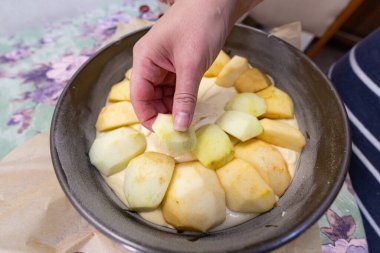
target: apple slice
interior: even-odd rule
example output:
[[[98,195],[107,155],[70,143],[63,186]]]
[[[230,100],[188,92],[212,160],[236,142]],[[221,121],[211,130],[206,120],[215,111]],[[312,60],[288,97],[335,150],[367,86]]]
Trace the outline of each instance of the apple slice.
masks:
[[[112,86],[111,90],[108,97],[109,102],[115,102],[126,101],[130,101],[130,83],[128,79],[124,79],[124,80]]]
[[[132,70],[132,68],[130,68],[130,70],[129,68],[125,74],[125,78],[129,80],[131,80]]]
[[[228,136],[218,125],[214,124],[211,124],[203,126],[196,131],[196,137],[197,139],[195,148],[193,152],[199,161],[207,168],[216,169],[222,166],[228,162],[233,159],[234,152],[232,144]]]
[[[116,195],[123,203],[125,205],[128,207],[129,207],[129,205],[125,196],[123,188],[124,188],[124,177],[125,169],[122,170],[108,177],[104,176],[104,179],[108,185],[113,191]]]
[[[193,150],[196,142],[195,130],[191,127],[185,132],[180,132],[175,130],[173,124],[173,116],[170,114],[158,114],[155,121],[152,126],[152,128],[159,138],[167,147],[170,152],[175,153],[181,153]]]
[[[112,175],[126,168],[129,161],[133,158],[144,152],[146,147],[146,140],[144,135],[131,128],[124,127],[112,131],[106,132],[96,138],[91,147],[89,153],[90,161],[103,175],[108,176]]]
[[[276,202],[276,198],[274,192],[262,178],[255,168],[245,161],[240,159],[234,159],[216,171],[217,175],[226,194],[227,207],[231,210],[237,212],[249,212],[260,213],[265,212],[273,208]]]
[[[218,75],[215,81],[216,84],[223,87],[229,87],[233,86],[236,80],[243,72],[249,68],[248,60],[247,59],[240,56],[235,55],[227,64],[225,64],[223,68]]]
[[[267,108],[266,104],[264,99],[253,93],[241,93],[236,95],[229,101],[225,107],[225,110],[238,111],[249,113],[256,117],[257,117],[265,113]]]
[[[281,154],[276,148],[269,144],[259,140],[253,139],[235,146],[235,157],[242,159],[248,162],[258,171],[261,176],[269,185],[277,196],[281,196],[287,188],[291,181],[291,177],[288,169],[287,164]]]
[[[275,119],[289,119],[294,118],[294,106],[292,100],[288,94],[273,86],[269,87],[256,93],[256,94],[264,99],[267,105],[267,111],[261,116],[263,117]]]
[[[124,102],[119,102],[108,105],[104,107],[99,114],[96,124],[96,129],[99,131],[104,131],[114,129],[120,127],[138,123],[138,120],[131,103],[126,101],[122,101]]]
[[[246,141],[262,133],[263,129],[259,122],[257,118],[248,113],[237,111],[227,111],[222,114],[222,116],[217,120],[216,124],[226,132],[242,141]]]
[[[233,146],[238,145],[236,144],[240,143],[240,140],[237,138],[231,135],[228,135]]]
[[[264,74],[261,70],[252,67],[244,71],[237,79],[234,84],[237,91],[240,92],[256,92],[264,89],[270,85],[271,85],[271,82],[265,73]]]
[[[124,191],[130,209],[134,210],[145,211],[154,209],[158,207],[162,201],[169,185],[174,170],[175,162],[173,158],[163,154],[154,152],[146,152],[130,161],[125,172]]]
[[[207,77],[214,77],[218,76],[218,75],[226,63],[227,64],[230,60],[231,59],[222,49],[212,64],[209,68],[205,73],[204,76]]]
[[[306,143],[305,139],[302,133],[298,129],[287,124],[279,121],[268,119],[263,119],[259,121],[264,129],[263,133],[258,136],[257,138],[272,144],[285,148],[291,149],[297,151],[301,151]]]
[[[198,162],[186,162],[177,164],[168,190],[162,204],[162,210],[165,220],[179,230],[188,230],[205,232],[214,227],[220,224],[225,220],[226,216],[225,194],[219,182],[215,171],[205,168]]]

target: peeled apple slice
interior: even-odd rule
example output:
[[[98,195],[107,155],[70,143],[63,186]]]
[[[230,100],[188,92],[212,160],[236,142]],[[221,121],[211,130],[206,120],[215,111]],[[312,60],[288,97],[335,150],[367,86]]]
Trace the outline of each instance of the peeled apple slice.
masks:
[[[264,99],[267,105],[267,110],[262,116],[267,118],[276,119],[289,119],[294,118],[294,107],[293,102],[289,95],[283,91],[273,86],[269,87],[256,93],[256,94]]]
[[[125,74],[125,78],[129,80],[131,80],[132,70],[132,68],[128,69],[128,70]]]
[[[237,78],[237,79],[234,84],[237,91],[242,92],[256,92],[264,89],[270,85],[271,85],[271,81],[270,80],[266,75],[266,74],[256,68],[250,68],[246,70]]]
[[[215,81],[216,84],[223,87],[229,87],[233,86],[236,80],[243,72],[249,68],[248,60],[246,58],[239,56],[235,55],[223,68],[218,75]]]
[[[263,129],[257,118],[248,113],[236,111],[227,111],[222,114],[222,116],[217,120],[216,124],[226,132],[244,142],[262,133]]]
[[[126,168],[130,160],[144,152],[146,147],[146,140],[144,135],[131,128],[125,127],[103,133],[102,135],[96,138],[91,147],[89,153],[89,157],[91,162],[103,175],[108,176],[112,175]]]
[[[226,217],[226,213],[225,194],[219,182],[215,171],[203,167],[199,162],[186,162],[177,164],[168,190],[162,204],[162,210],[165,220],[179,230],[188,230],[205,232],[214,227],[222,223]]]
[[[96,124],[96,129],[99,131],[104,131],[114,129],[120,127],[138,123],[138,119],[134,111],[131,103],[126,101],[122,101],[124,102],[119,102],[108,105],[104,107],[99,114]]]
[[[125,169],[117,173],[116,173],[111,176],[105,177],[104,178],[108,185],[114,192],[121,201],[128,207],[129,205],[126,199],[123,188],[124,188],[124,177]]]
[[[249,212],[260,213],[265,212],[273,208],[276,202],[276,198],[274,192],[262,178],[258,172],[246,161],[239,159],[235,159],[230,162],[216,171],[217,175],[226,194],[227,205],[230,210],[237,212]]]
[[[108,100],[111,102],[130,101],[130,84],[129,80],[125,79],[124,80],[112,86],[111,90],[108,97]]]
[[[285,123],[275,120],[267,119],[263,119],[259,121],[264,129],[263,133],[258,136],[257,138],[271,144],[285,148],[291,149],[297,151],[301,151],[306,143],[305,138],[301,132],[296,128]]]
[[[282,155],[276,148],[269,144],[257,139],[253,139],[246,142],[237,144],[235,147],[235,157],[242,159],[248,162],[258,171],[261,176],[272,189],[277,196],[282,196],[285,191],[290,184],[291,178],[287,165]]]
[[[214,124],[211,124],[203,126],[196,131],[196,136],[197,140],[195,148],[193,152],[202,165],[208,168],[216,169],[222,166],[228,162],[233,159],[234,151],[233,146],[228,136],[218,125]]]
[[[241,93],[236,95],[229,101],[225,107],[225,110],[239,111],[249,113],[256,117],[260,116],[266,112],[267,106],[264,99],[253,93]]]
[[[237,138],[231,135],[229,135],[230,140],[233,146],[234,146],[240,142],[241,141]]]
[[[196,142],[195,130],[191,127],[185,132],[180,132],[175,130],[173,124],[173,116],[170,114],[158,114],[154,123],[153,122],[152,128],[162,142],[166,145],[170,152],[175,153],[180,153],[189,151],[193,150]]]
[[[205,73],[204,76],[207,77],[216,77],[220,72],[226,63],[227,64],[230,60],[231,58],[222,50],[221,50],[215,60],[209,68]]]
[[[130,209],[135,210],[151,210],[157,208],[162,201],[169,185],[174,170],[175,162],[173,158],[163,154],[154,152],[146,152],[130,161],[126,170],[125,169],[124,192]]]

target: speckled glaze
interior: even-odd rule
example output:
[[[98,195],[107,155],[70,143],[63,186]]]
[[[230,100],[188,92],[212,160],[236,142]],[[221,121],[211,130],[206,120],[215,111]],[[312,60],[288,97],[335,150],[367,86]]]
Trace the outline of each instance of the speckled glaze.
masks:
[[[92,224],[111,238],[123,244],[128,248],[143,252],[263,252],[274,249],[296,237],[318,220],[331,204],[338,192],[344,180],[350,155],[350,133],[344,108],[335,90],[324,75],[303,53],[277,38],[245,26],[235,26],[227,40],[224,50],[233,55],[241,55],[247,57],[252,65],[262,69],[274,78],[277,85],[291,96],[295,104],[295,111],[301,130],[307,138],[307,144],[301,155],[298,170],[289,188],[273,210],[240,225],[220,231],[207,233],[180,232],[150,224],[133,212],[128,211],[108,187],[97,170],[91,165],[88,156],[89,148],[95,137],[95,123],[99,112],[104,104],[111,85],[123,79],[124,73],[132,64],[132,50],[134,43],[146,33],[147,29],[135,32],[106,47],[84,64],[72,79],[61,95],[54,113],[51,129],[51,154],[55,170],[60,183],[67,196],[76,209]]]

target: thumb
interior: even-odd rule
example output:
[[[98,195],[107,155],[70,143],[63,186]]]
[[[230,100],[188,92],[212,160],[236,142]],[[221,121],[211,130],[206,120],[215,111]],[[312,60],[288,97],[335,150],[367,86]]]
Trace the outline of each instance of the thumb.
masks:
[[[176,85],[174,97],[173,102],[173,107],[172,111],[174,118],[174,128],[178,131],[186,131],[189,127],[191,123],[196,105],[198,89],[200,81],[202,77],[202,73],[199,74],[194,68],[188,68],[184,67],[186,68],[181,68],[176,71]]]

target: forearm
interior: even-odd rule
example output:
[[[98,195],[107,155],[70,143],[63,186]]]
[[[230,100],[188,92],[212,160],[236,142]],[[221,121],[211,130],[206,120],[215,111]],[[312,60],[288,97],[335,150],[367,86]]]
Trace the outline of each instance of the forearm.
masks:
[[[231,23],[232,23],[236,22],[238,18],[250,9],[257,5],[258,4],[264,0],[207,0],[203,0],[202,2],[212,8],[215,8],[215,6],[223,7],[223,6],[228,8],[228,9],[232,10],[232,14]],[[167,4],[172,5],[176,2],[183,1],[194,1],[192,0],[159,0],[159,1]]]
[[[228,34],[232,27],[241,16],[252,8],[264,0],[159,0],[162,2],[166,3],[170,5],[176,4],[187,5],[191,10],[195,6],[200,9],[204,9],[200,12],[207,13],[220,21],[224,21],[226,28],[226,33]]]

